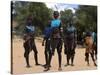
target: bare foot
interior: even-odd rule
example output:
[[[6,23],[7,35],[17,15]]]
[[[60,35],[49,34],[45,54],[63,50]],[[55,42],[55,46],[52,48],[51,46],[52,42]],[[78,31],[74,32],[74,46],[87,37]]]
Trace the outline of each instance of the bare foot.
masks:
[[[87,62],[87,66],[90,66],[89,62],[88,64]]]
[[[43,71],[46,72],[50,70],[50,68],[47,68]]]
[[[69,65],[68,63],[64,65],[65,67]]]
[[[59,66],[58,71],[62,71],[62,68],[60,67]]]
[[[37,66],[41,65],[37,63],[38,64],[34,64]]]
[[[94,66],[97,66],[96,62],[95,64],[94,62]]]
[[[25,67],[29,68],[32,66],[28,65]]]
[[[71,66],[74,66],[74,64],[71,64]]]

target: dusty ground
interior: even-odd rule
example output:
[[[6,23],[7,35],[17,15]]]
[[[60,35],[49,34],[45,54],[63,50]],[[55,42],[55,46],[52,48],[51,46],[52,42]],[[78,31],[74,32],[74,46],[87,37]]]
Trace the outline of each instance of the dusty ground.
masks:
[[[34,60],[34,56],[33,54],[35,53],[31,52],[30,55],[30,65],[33,67],[29,68],[26,68],[26,65],[25,60],[23,55],[24,55],[23,40],[19,39],[13,39],[13,73],[16,74],[21,74],[26,73],[24,74],[32,73],[36,73],[43,72],[44,68],[41,66],[35,66]],[[84,60],[84,55],[85,49],[83,48],[76,48],[76,52],[74,64],[76,66],[71,67],[73,66],[69,66],[65,67],[64,65],[66,64],[66,56],[64,54],[64,49],[62,49],[62,68],[63,70],[61,71],[70,71],[85,70],[94,70],[98,68],[94,66],[92,61],[91,61],[90,62],[90,66],[87,66],[85,61]],[[45,63],[44,54],[44,48],[45,47],[41,46],[41,40],[35,40],[38,52],[38,59],[40,64],[44,64]],[[52,60],[51,66],[52,64],[51,70],[47,72],[51,72],[58,71],[58,59],[57,52],[56,52]],[[90,59],[91,60],[91,57]]]

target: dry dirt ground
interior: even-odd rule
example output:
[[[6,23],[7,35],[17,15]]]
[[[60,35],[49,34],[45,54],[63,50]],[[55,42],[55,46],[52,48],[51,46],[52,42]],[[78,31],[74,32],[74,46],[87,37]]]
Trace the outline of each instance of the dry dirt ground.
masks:
[[[12,56],[13,61],[12,66],[13,64],[12,68],[13,66],[12,70],[13,68],[13,74],[26,74],[31,73],[29,74],[34,73],[39,73],[44,72],[43,70],[45,69],[41,66],[35,66],[34,57],[34,52],[32,52],[30,53],[30,57],[29,61],[30,59],[30,65],[33,67],[29,68],[26,68],[26,64],[25,62],[24,55],[23,40],[21,39],[13,39],[12,46],[13,55]],[[71,66],[66,66],[68,67],[63,66],[66,64],[66,56],[64,54],[64,47],[62,50],[62,71],[70,71],[85,70],[95,70],[98,68],[94,66],[92,60],[91,62],[91,57],[90,60],[90,66],[87,66],[87,65],[84,59],[85,58],[84,56],[85,48],[81,48],[77,47],[76,50],[74,65],[73,67]],[[44,49],[44,48],[41,44],[42,40],[35,40],[37,49],[38,51],[38,59],[40,64],[45,64]],[[51,65],[52,66],[50,71],[47,72],[57,72],[58,70],[58,56],[56,51],[55,54],[53,57]]]

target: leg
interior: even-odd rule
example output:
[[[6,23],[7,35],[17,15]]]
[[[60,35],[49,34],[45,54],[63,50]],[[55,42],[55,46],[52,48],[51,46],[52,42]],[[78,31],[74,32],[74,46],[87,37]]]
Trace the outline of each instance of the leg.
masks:
[[[25,67],[30,67],[29,60],[29,52],[25,52],[24,54],[24,58],[25,56],[27,66]]]
[[[56,42],[53,38],[50,42],[49,51],[49,60],[48,64],[50,67],[51,63],[52,57],[54,54],[56,46]],[[51,45],[51,49],[50,47]]]
[[[38,61],[38,57],[37,54],[38,54],[35,44],[32,46],[32,48],[34,52],[35,64],[35,65],[39,65]]]
[[[71,51],[72,49],[71,53],[72,57],[71,55],[71,66],[74,66],[73,61],[74,63],[75,51],[76,45],[75,40],[71,41],[73,42],[72,47]]]
[[[73,61],[73,42],[72,40],[69,40],[67,44],[68,45],[68,49],[67,52],[68,50],[67,57],[67,64],[69,65],[70,58],[71,60],[72,60],[71,65]],[[72,58],[72,59],[71,59],[71,58]]]
[[[43,66],[47,66],[49,61],[49,56],[50,52],[49,54],[50,50],[50,40],[47,39],[45,43],[45,65]]]
[[[75,57],[74,53],[71,58],[71,66],[74,66],[73,61],[74,63],[74,55]]]
[[[52,57],[54,54],[57,43],[57,40],[56,39],[52,39],[51,38],[50,43],[51,48],[49,52],[49,57],[48,64],[46,68],[47,69],[43,71],[46,71],[50,70],[50,69]]]
[[[25,42],[24,44],[24,48],[25,50],[24,55],[26,62],[27,66],[26,64],[26,67],[30,67],[29,60],[29,55],[30,51],[28,47],[28,44],[27,46]]]
[[[64,39],[64,53],[66,56],[66,61],[67,61],[65,65],[66,66],[70,65],[69,64],[69,60],[68,49],[68,40],[66,39]]]
[[[59,67],[58,70],[62,70],[61,66],[62,58],[61,54],[62,50],[62,43],[61,39],[58,39],[59,42],[58,43],[57,50],[59,63]]]
[[[51,51],[52,55],[54,55],[55,49],[56,47],[57,49],[57,43],[58,45],[57,39],[51,39],[50,45],[51,47]]]
[[[65,45],[65,50],[66,58],[67,62],[65,66],[68,66],[69,64],[69,58],[70,60],[68,49]]]
[[[95,58],[97,61],[97,47],[95,50]]]
[[[45,69],[48,65],[49,59],[49,55],[48,51],[45,50],[45,64],[43,65]]]
[[[50,70],[52,57],[52,53],[50,51],[49,53],[49,57],[46,68],[44,71],[46,71]]]
[[[87,65],[89,66],[89,53],[85,53],[85,61],[87,61]]]
[[[74,62],[75,53],[75,49],[72,50],[71,62],[71,66],[74,66],[73,62]]]
[[[95,58],[97,61],[97,48],[95,51]]]
[[[35,65],[39,65],[38,61],[38,57],[36,51],[34,55],[35,59]]]
[[[58,54],[59,66],[58,70],[62,70],[61,65],[62,58],[61,53],[58,53]]]
[[[91,55],[92,61],[94,62],[94,66],[98,66],[97,65],[94,58],[94,53],[90,53]]]
[[[74,54],[71,58],[71,66],[74,66],[73,62],[74,60]]]
[[[67,56],[67,65],[69,65],[70,55],[70,54],[65,55]]]
[[[48,54],[46,50],[45,51],[45,65],[47,65],[48,59]]]
[[[97,45],[95,43],[94,48],[95,54],[95,58],[97,61]]]

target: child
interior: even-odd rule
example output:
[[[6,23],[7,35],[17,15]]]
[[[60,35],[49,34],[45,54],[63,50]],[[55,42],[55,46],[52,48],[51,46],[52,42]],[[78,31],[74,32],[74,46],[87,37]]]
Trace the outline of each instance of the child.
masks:
[[[38,59],[37,52],[38,54],[37,49],[35,43],[34,37],[34,33],[35,29],[33,25],[32,24],[32,18],[29,17],[27,20],[27,24],[25,28],[24,41],[25,39],[24,45],[25,53],[24,51],[24,56],[26,60],[27,67],[30,67],[29,60],[29,55],[30,51],[34,50],[32,51],[34,51],[35,65],[40,65],[38,63]]]
[[[44,41],[45,43],[45,53],[44,51],[45,57],[45,63],[44,67],[47,67],[48,65],[49,59],[50,53],[51,55],[50,45],[50,41],[51,29],[52,28],[48,27],[46,28],[45,28],[44,32],[44,36],[42,44],[43,47],[44,45]]]
[[[61,61],[62,57],[61,59],[62,45],[61,34],[60,30],[61,26],[61,20],[59,18],[59,12],[58,11],[54,11],[53,15],[54,19],[50,21],[52,22],[50,23],[51,27],[51,32],[52,30],[51,34],[50,39],[51,53],[49,57],[49,61],[48,66],[45,71],[48,71],[50,68],[52,58],[52,54],[53,56],[56,48],[57,48],[58,58],[59,62],[58,60],[59,64],[59,66],[58,70],[62,70],[61,65],[61,63],[62,59]]]

